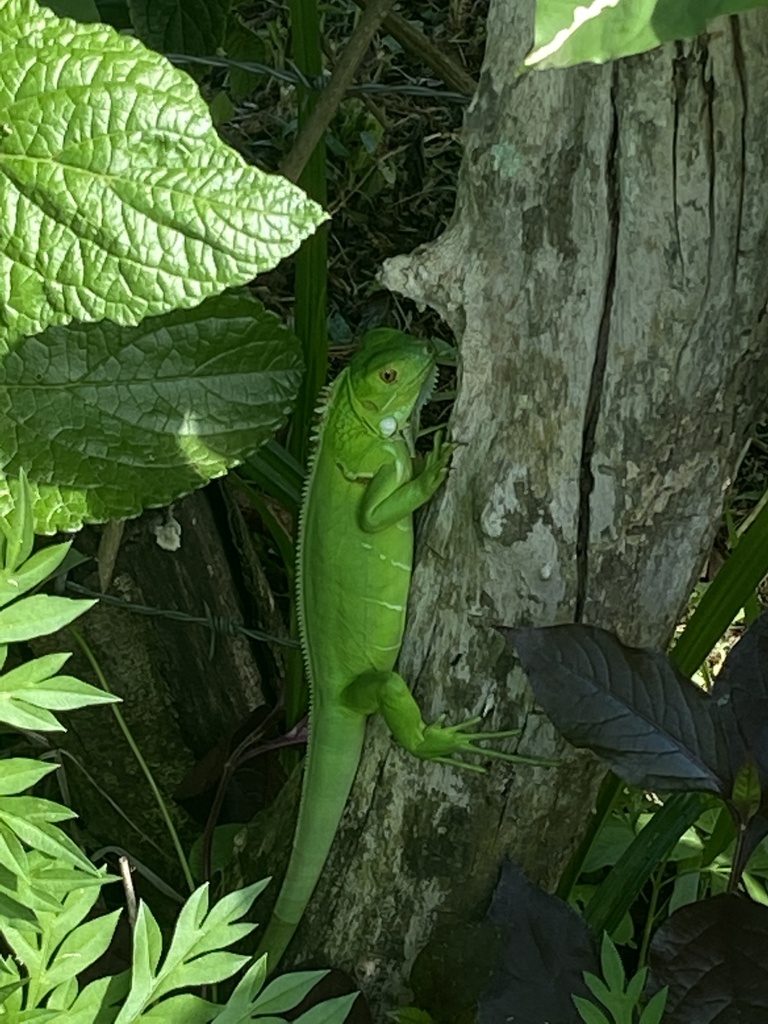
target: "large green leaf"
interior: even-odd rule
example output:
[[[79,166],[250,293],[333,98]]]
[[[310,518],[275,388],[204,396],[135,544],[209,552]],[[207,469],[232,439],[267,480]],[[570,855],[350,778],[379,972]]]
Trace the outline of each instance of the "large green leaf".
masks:
[[[650,50],[665,42],[693,37],[706,30],[709,22],[720,16],[738,14],[767,4],[768,0],[591,0],[537,0],[534,47],[524,63],[539,68],[564,67],[587,62],[598,63]]]
[[[134,515],[146,507],[164,505],[221,474],[272,435],[285,420],[301,379],[300,344],[290,331],[245,290],[213,297],[196,308],[145,320],[137,327],[119,326],[109,322],[52,328],[20,342],[0,361],[0,449],[7,473],[14,475],[24,466],[34,493],[37,528],[46,532],[76,528],[84,522]],[[10,494],[0,486],[0,511],[10,506]]]
[[[147,45],[161,52],[187,54],[202,56],[215,54],[222,43],[231,0],[127,0],[133,26],[140,39]]]
[[[9,341],[74,319],[129,324],[177,307],[189,307],[233,284],[242,284],[295,250],[326,216],[292,183],[249,166],[219,138],[193,80],[137,41],[106,26],[62,20],[32,0],[4,0],[0,5],[0,274],[0,325]]]

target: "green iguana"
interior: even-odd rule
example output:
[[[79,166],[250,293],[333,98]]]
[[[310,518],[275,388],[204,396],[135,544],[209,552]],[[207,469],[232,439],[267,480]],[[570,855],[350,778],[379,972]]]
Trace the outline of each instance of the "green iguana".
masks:
[[[443,726],[443,718],[428,726],[404,679],[393,671],[401,645],[412,569],[412,513],[430,499],[445,478],[453,447],[438,435],[420,470],[414,475],[409,420],[433,385],[436,373],[435,358],[428,344],[393,329],[377,329],[367,334],[360,349],[327,390],[304,494],[299,531],[297,578],[299,623],[310,688],[309,738],[299,816],[287,872],[273,914],[256,955],[269,954],[268,967],[273,970],[295,932],[326,862],[361,756],[367,716],[380,711],[396,740],[417,757],[470,767],[453,755],[469,752],[516,761],[527,759],[475,746],[479,740],[506,738],[515,732],[465,733],[480,721],[476,717],[454,726]]]

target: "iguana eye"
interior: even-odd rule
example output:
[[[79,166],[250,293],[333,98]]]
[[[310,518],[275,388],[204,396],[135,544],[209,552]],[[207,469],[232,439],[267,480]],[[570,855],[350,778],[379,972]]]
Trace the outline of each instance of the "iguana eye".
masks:
[[[380,371],[380,376],[383,381],[387,383],[394,383],[397,379],[398,374],[396,369],[392,368],[386,368]]]

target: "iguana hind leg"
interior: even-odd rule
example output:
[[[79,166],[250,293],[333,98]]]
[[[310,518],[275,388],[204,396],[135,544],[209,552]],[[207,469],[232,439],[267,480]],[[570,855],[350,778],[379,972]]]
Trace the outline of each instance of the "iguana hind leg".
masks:
[[[342,700],[351,709],[363,714],[381,713],[394,737],[405,749],[420,759],[432,760],[478,771],[485,770],[480,766],[455,756],[470,754],[513,762],[549,765],[554,762],[509,753],[490,747],[481,746],[481,742],[502,740],[520,734],[520,729],[491,732],[473,731],[482,719],[474,717],[456,725],[444,725],[445,715],[430,725],[424,721],[419,707],[402,676],[394,672],[370,671],[359,676],[343,691]]]

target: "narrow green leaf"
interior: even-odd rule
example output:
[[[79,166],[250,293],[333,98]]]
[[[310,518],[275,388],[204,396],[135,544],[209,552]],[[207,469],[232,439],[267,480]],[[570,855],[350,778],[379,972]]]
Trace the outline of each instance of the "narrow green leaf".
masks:
[[[346,1019],[354,1003],[358,997],[358,993],[351,994],[333,998],[316,1005],[295,1019],[294,1024],[342,1024]]]
[[[47,685],[38,685],[33,688],[25,688],[18,693],[18,698],[31,705],[52,710],[71,710],[86,706],[120,702],[120,698],[73,677],[65,676],[57,676],[47,681]]]
[[[31,929],[24,926],[14,927],[7,922],[3,922],[3,937],[16,957],[24,966],[29,976],[41,976],[44,964],[38,945],[38,935]]]
[[[44,982],[49,988],[53,988],[64,982],[68,976],[77,975],[97,960],[107,949],[112,939],[121,911],[118,909],[109,914],[87,921],[75,929],[65,938],[45,972]]]
[[[67,542],[49,546],[38,551],[33,554],[10,574],[0,573],[0,607],[6,604],[42,583],[51,576],[64,560],[71,546],[71,542]]]
[[[205,923],[206,930],[212,930],[223,925],[228,925],[246,915],[259,895],[265,890],[269,883],[270,879],[264,879],[247,886],[230,892],[217,901],[212,908]]]
[[[574,995],[572,998],[581,1017],[585,1024],[613,1024],[606,1016],[595,1004],[582,997]]]
[[[614,992],[601,978],[589,972],[584,972],[584,979],[585,983],[591,992],[602,1004],[608,1008],[612,1007],[614,1003]]]
[[[253,483],[279,502],[285,509],[295,516],[301,504],[304,481],[304,474],[301,464],[282,446],[275,441],[269,441],[245,461],[244,468]]]
[[[271,982],[264,990],[253,1006],[253,1010],[263,1014],[270,1013],[274,1014],[289,1011],[298,1005],[319,982],[328,974],[328,970],[315,970],[317,971],[297,972],[280,976]]]
[[[83,922],[92,909],[100,895],[100,887],[89,885],[84,887],[71,890],[63,900],[62,910],[48,928],[48,937],[51,947],[55,949]]]
[[[263,986],[266,979],[266,957],[263,956],[253,963],[237,984],[226,1005],[214,1019],[215,1024],[243,1024],[253,1019],[252,1015],[255,1011],[254,1001]]]
[[[56,770],[57,765],[26,758],[7,758],[0,761],[0,795],[4,796],[20,793],[30,788],[47,775]]]
[[[128,1024],[136,1019],[151,999],[154,986],[156,972],[162,947],[162,937],[158,926],[146,903],[140,901],[133,934],[133,956],[130,991],[123,1004],[114,1024]]]
[[[12,572],[30,557],[34,542],[34,518],[32,512],[32,497],[28,478],[22,467],[18,479],[9,489],[5,515],[0,516],[0,529],[5,540],[3,561],[5,570]]]
[[[3,928],[12,927],[17,929],[26,928],[30,929],[36,926],[37,917],[35,910],[26,904],[30,901],[17,899],[19,892],[11,893],[4,887],[0,887],[0,916]]]
[[[665,1010],[668,991],[666,986],[657,992],[649,1001],[640,1017],[639,1024],[660,1024]]]
[[[53,801],[29,795],[23,796],[7,796],[0,798],[0,815],[23,816],[27,821],[36,823],[45,822],[54,823],[69,820],[77,816],[73,810]]]
[[[190,993],[171,997],[162,1001],[143,1013],[140,1018],[140,1022],[155,1022],[155,1024],[194,1024],[208,1024],[216,1010],[216,1005]]]
[[[220,950],[203,954],[178,964],[166,974],[163,970],[153,993],[153,998],[164,996],[175,990],[204,985],[217,984],[230,978],[250,962],[250,957]]]
[[[118,1009],[123,1003],[128,993],[130,984],[130,972],[126,971],[119,974],[99,978],[87,985],[78,995],[67,1019],[67,1024],[110,1024],[115,1018]]]
[[[96,601],[65,598],[40,594],[28,597],[2,609],[0,613],[0,643],[4,644],[37,638],[54,632],[68,625],[92,606]]]
[[[625,974],[622,962],[617,950],[608,933],[605,932],[602,939],[600,960],[603,976],[610,990],[615,993],[623,994],[625,986]]]
[[[7,130],[0,140],[0,204],[7,213],[0,225],[0,307],[12,336],[36,334],[51,324],[105,319],[125,324],[178,307],[189,307],[230,285],[245,283],[289,254],[326,216],[287,180],[258,171],[220,140],[194,81],[136,40],[106,26],[63,21],[31,0],[5,0],[0,9],[0,105]]]
[[[8,814],[1,814],[0,819],[27,845],[53,858],[63,859],[92,875],[97,874],[96,870],[79,849],[59,828],[46,822],[37,824],[29,822],[26,818]]]
[[[46,1005],[48,1009],[55,1009],[61,1011],[68,1011],[74,1002],[78,994],[79,988],[77,977],[71,974],[51,991],[46,1001]]]
[[[616,928],[646,882],[673,848],[681,835],[694,823],[706,805],[706,797],[696,793],[681,793],[668,800],[643,829],[597,889],[584,912],[585,919],[594,931],[610,933]]]
[[[52,731],[65,731],[60,722],[46,710],[34,707],[24,701],[7,694],[0,693],[0,721],[18,729],[27,730]]]
[[[768,572],[768,502],[727,558],[725,563],[702,597],[694,612],[672,650],[672,656],[683,673],[690,676],[694,674]]]
[[[24,662],[20,665],[0,676],[0,691],[7,692],[12,692],[48,679],[56,674],[71,656],[71,653],[57,653],[47,655]]]
[[[626,989],[626,994],[627,1002],[634,1006],[638,1005],[644,989],[647,977],[648,971],[647,967],[642,967],[629,982]]]
[[[27,853],[22,845],[12,831],[0,825],[0,864],[18,878],[29,879],[29,865]]]
[[[760,808],[762,797],[762,790],[758,766],[754,758],[750,756],[739,770],[734,781],[731,799],[742,823],[745,824],[751,820]]]

